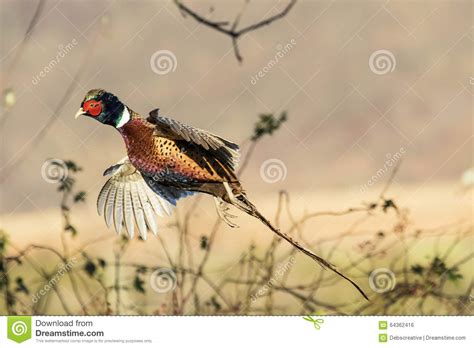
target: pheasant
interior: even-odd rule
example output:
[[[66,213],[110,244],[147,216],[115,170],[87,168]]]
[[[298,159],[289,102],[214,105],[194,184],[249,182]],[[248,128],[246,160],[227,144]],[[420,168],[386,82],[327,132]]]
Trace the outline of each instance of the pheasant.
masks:
[[[111,176],[102,188],[98,196],[97,205],[99,215],[103,214],[107,226],[114,224],[116,232],[120,234],[124,227],[133,239],[136,224],[141,239],[146,239],[148,230],[157,235],[157,226],[156,215],[170,214],[179,199],[198,193],[205,193],[214,197],[218,214],[230,227],[237,227],[231,220],[233,216],[228,211],[231,205],[258,219],[276,234],[323,266],[330,269],[348,281],[368,300],[365,294],[357,284],[336,269],[333,265],[305,248],[288,235],[276,228],[269,220],[265,218],[249,200],[235,172],[239,157],[239,146],[212,133],[186,125],[178,121],[159,115],[159,109],[152,110],[146,120],[120,101],[118,97],[102,89],[93,89],[87,93],[75,117],[86,116],[117,129],[126,144],[127,156],[104,171],[104,176]]]

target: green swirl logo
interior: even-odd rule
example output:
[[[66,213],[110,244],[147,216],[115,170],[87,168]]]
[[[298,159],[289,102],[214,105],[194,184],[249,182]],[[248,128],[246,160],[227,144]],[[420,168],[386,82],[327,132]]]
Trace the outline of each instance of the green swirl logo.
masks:
[[[14,316],[12,317],[8,317],[7,322],[7,338],[18,343],[21,343],[31,338],[31,316]]]

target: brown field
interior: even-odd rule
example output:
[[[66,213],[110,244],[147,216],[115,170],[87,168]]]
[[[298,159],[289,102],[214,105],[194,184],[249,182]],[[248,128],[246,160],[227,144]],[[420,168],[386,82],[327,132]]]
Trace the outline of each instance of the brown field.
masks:
[[[311,282],[321,276],[334,280],[318,290],[316,298],[318,305],[311,305],[276,289],[284,283],[279,277],[266,285],[254,283],[251,291],[229,286],[222,289],[223,297],[249,297],[252,301],[261,288],[265,297],[259,298],[248,308],[230,309],[219,303],[219,309],[197,308],[192,303],[180,309],[170,307],[170,301],[174,295],[154,292],[150,285],[154,278],[147,273],[144,279],[145,294],[130,290],[134,280],[133,273],[124,268],[121,278],[124,287],[119,312],[123,314],[223,314],[227,313],[256,314],[263,312],[270,314],[304,314],[310,309],[321,314],[342,313],[378,314],[382,313],[405,314],[441,314],[472,313],[462,299],[469,287],[472,261],[462,264],[459,270],[463,278],[446,287],[447,296],[458,296],[454,303],[439,305],[439,299],[428,298],[421,311],[415,296],[401,306],[388,309],[383,306],[387,294],[379,294],[371,290],[367,272],[380,268],[396,268],[394,262],[403,250],[408,249],[409,264],[425,263],[436,255],[444,255],[458,238],[462,238],[445,262],[449,264],[472,254],[472,193],[456,191],[456,184],[438,183],[417,187],[404,185],[391,189],[389,195],[398,205],[410,210],[406,229],[401,233],[393,230],[399,219],[392,213],[376,214],[365,222],[360,220],[367,213],[357,213],[345,216],[321,216],[308,221],[299,237],[324,257],[337,242],[337,247],[330,259],[339,269],[345,269],[349,261],[364,257],[366,243],[379,231],[386,231],[387,244],[379,245],[380,250],[390,244],[390,250],[368,258],[358,266],[350,269],[350,274],[369,295],[373,307],[364,310],[364,300],[346,283],[334,278],[330,271],[324,270],[305,257],[297,254],[291,258],[291,247],[284,242],[275,253],[274,275],[280,266],[285,269],[285,285],[290,288]],[[224,225],[214,240],[212,253],[203,273],[216,284],[239,275],[241,271],[239,262],[249,251],[249,244],[255,244],[255,254],[262,256],[272,242],[272,233],[251,218],[238,214],[240,228],[234,229]],[[179,204],[173,217],[163,219],[159,233],[162,241],[151,235],[147,241],[132,240],[121,257],[121,262],[171,268],[166,252],[175,262],[180,256],[180,234],[175,225],[177,218],[183,223],[183,217],[193,204],[196,197]],[[62,219],[58,208],[30,213],[20,213],[2,217],[2,229],[10,232],[10,241],[17,251],[31,244],[44,245],[62,250]],[[94,202],[89,202],[73,212],[71,219],[80,233],[68,243],[71,249],[78,247],[79,252],[87,252],[88,258],[100,257],[112,264],[119,239],[112,230],[107,231],[101,217],[96,216]],[[343,211],[347,208],[360,206],[360,191],[352,189],[333,189],[311,194],[292,194],[291,214],[296,218],[315,211]],[[210,234],[216,218],[213,203],[206,197],[200,201],[194,217],[190,221],[189,248],[185,250],[198,262],[205,254],[200,247],[200,237]],[[83,297],[89,298],[91,294],[99,297],[86,305],[86,311],[76,299],[67,279],[62,279],[60,283],[68,300],[70,313],[104,313],[103,290],[88,279],[82,280],[90,289],[86,290],[80,285]],[[33,277],[34,270],[27,263],[12,270],[9,275],[22,275],[40,288],[47,281],[37,275]],[[256,197],[259,207],[271,218],[277,209],[278,195]],[[47,253],[38,250],[30,256],[42,268],[55,270],[58,261]],[[195,289],[195,296],[209,301],[216,294],[205,283]],[[59,314],[65,311],[53,294],[45,313]],[[101,276],[105,283],[113,284],[115,271],[112,266]],[[415,230],[426,231],[421,240],[406,242]],[[290,219],[282,213],[279,224],[284,230],[291,226]],[[376,195],[380,185],[363,194],[367,203]],[[72,272],[83,273],[84,263],[76,263]],[[274,291],[271,308],[266,301],[268,289]],[[178,282],[187,282],[182,289],[189,289],[190,279],[178,278]],[[28,311],[28,296],[23,296],[23,303]],[[337,237],[351,229],[351,234],[343,238]],[[343,303],[353,298],[340,309],[335,304]],[[402,275],[397,275],[395,281],[401,282]],[[111,294],[109,300],[115,299],[117,294]],[[436,215],[436,225],[432,220]],[[119,311],[115,307],[111,313]],[[96,241],[85,247],[91,241]]]

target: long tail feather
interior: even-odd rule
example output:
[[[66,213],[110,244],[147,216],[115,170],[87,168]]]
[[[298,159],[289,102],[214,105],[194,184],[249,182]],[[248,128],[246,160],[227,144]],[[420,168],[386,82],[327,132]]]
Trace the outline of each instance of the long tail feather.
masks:
[[[370,300],[367,296],[359,286],[352,280],[336,269],[334,265],[330,264],[329,262],[310,251],[302,246],[296,241],[291,237],[277,228],[257,210],[257,209],[244,195],[240,195],[236,197],[239,201],[236,205],[233,201],[233,205],[250,215],[258,219],[263,223],[271,230],[279,236],[287,241],[300,251],[310,257],[321,265],[331,270],[352,284],[365,299]]]

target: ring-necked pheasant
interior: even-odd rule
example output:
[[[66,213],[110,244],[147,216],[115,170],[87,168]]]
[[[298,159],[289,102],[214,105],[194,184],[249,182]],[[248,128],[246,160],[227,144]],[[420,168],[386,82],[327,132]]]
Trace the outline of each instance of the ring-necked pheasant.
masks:
[[[142,238],[146,239],[148,229],[155,235],[157,231],[156,214],[170,213],[171,209],[179,199],[197,192],[211,194],[215,199],[218,213],[224,221],[232,227],[237,226],[230,221],[231,216],[228,212],[228,204],[232,205],[261,221],[280,237],[286,240],[299,250],[323,266],[329,268],[351,283],[367,299],[367,297],[357,284],[337,270],[334,266],[305,248],[275,227],[264,217],[248,199],[235,173],[239,157],[239,146],[209,132],[186,125],[179,122],[159,115],[159,109],[152,110],[146,120],[124,104],[114,95],[101,89],[93,89],[87,93],[75,118],[83,115],[91,117],[104,124],[115,127],[123,137],[127,150],[128,156],[106,170],[103,175],[112,175],[100,192],[97,203],[99,214],[104,216],[107,227],[113,222],[118,234],[124,226],[132,238],[134,234],[135,223]]]

